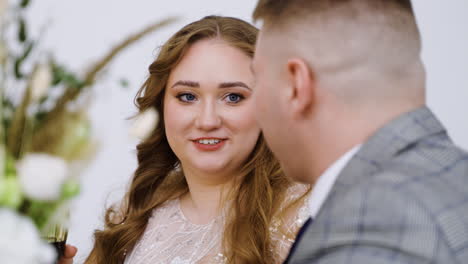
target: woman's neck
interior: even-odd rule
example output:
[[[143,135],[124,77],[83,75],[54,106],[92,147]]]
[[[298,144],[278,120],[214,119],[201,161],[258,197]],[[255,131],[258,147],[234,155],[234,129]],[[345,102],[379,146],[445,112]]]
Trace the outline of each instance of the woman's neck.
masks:
[[[181,209],[188,220],[195,224],[207,224],[221,213],[226,196],[232,188],[234,177],[209,175],[183,170],[189,187],[189,192],[181,197],[180,200]]]

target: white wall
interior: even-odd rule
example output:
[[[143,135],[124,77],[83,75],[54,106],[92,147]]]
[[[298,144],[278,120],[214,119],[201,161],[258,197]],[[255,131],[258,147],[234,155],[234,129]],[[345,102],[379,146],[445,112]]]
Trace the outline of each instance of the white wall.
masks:
[[[154,57],[157,47],[174,32],[186,23],[210,14],[230,15],[249,20],[256,1],[250,0],[200,0],[196,1],[180,0],[163,1],[123,0],[83,0],[77,1],[35,0],[30,13],[34,22],[33,27],[38,28],[51,18],[51,26],[47,33],[45,45],[54,50],[58,59],[79,70],[103,54],[112,45],[128,34],[151,22],[169,15],[180,15],[182,19],[176,24],[147,38],[118,58],[96,88],[94,105],[90,110],[96,135],[100,141],[100,151],[96,159],[82,177],[82,192],[74,207],[69,238],[69,242],[79,247],[79,256],[76,263],[81,263],[91,247],[93,230],[101,225],[104,205],[105,201],[114,201],[120,196],[136,165],[134,147],[136,143],[127,136],[129,122],[124,119],[134,113],[135,109],[132,103],[134,95],[146,76],[147,67]],[[424,47],[423,55],[428,75],[428,100],[429,104],[447,127],[454,140],[468,150],[468,51],[468,33],[466,35],[468,0],[414,0],[416,14],[422,31]],[[119,88],[118,81],[121,76],[130,79],[131,88],[123,89]]]
[[[428,103],[446,126],[454,141],[466,149],[468,148],[468,36],[466,28],[468,24],[468,1],[464,0],[450,0],[446,1],[430,0],[419,0],[414,2],[417,16],[423,39],[423,58],[427,69]]]

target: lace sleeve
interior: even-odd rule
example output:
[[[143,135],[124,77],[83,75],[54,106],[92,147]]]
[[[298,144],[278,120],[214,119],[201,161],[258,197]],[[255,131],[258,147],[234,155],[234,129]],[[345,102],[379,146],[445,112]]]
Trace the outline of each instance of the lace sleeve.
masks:
[[[275,263],[282,263],[287,256],[291,247],[295,240],[297,233],[309,216],[308,205],[310,185],[296,184],[288,188],[285,199],[280,208],[280,213],[273,220],[270,228],[272,244],[272,252],[277,262]]]

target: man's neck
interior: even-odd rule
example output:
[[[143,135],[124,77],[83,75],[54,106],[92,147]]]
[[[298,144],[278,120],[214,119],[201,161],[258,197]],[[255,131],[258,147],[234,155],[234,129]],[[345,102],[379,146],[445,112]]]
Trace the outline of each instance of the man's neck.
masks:
[[[314,157],[312,165],[306,166],[309,183],[315,183],[320,176],[337,160],[354,147],[365,142],[380,129],[392,120],[405,113],[413,110],[422,106],[414,104],[392,109],[383,109],[358,113],[352,114],[347,114],[340,118],[336,118],[334,124],[328,124],[326,128],[321,130],[321,136],[319,142],[307,149],[308,153],[304,157]]]
[[[346,141],[339,145],[335,141],[336,146],[328,150],[321,152],[320,156],[317,162],[318,166],[311,166],[309,174],[311,179],[311,182],[315,183],[320,176],[324,174],[326,170],[330,168],[333,164],[349,151],[355,147],[361,144],[366,141],[366,136],[361,138],[357,138],[351,141]]]

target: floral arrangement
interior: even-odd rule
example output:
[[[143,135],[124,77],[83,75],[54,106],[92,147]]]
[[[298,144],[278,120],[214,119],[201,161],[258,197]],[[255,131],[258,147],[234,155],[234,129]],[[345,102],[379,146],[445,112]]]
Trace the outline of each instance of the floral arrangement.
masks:
[[[31,5],[31,0],[19,0],[14,4],[8,4],[7,0],[0,0],[0,223],[0,263],[52,263],[56,257],[54,250],[45,241],[46,236],[58,236],[56,226],[67,217],[69,201],[79,193],[79,182],[77,178],[82,168],[91,161],[96,151],[97,140],[93,138],[89,117],[86,111],[91,99],[89,92],[94,85],[98,76],[107,65],[124,49],[150,33],[174,21],[174,17],[159,21],[130,36],[114,47],[101,59],[91,66],[87,72],[81,73],[72,72],[54,58],[49,51],[45,57],[38,44],[40,40],[30,37],[25,11]],[[157,115],[154,111],[145,114],[132,133],[139,137],[145,137],[148,124],[157,122]]]

